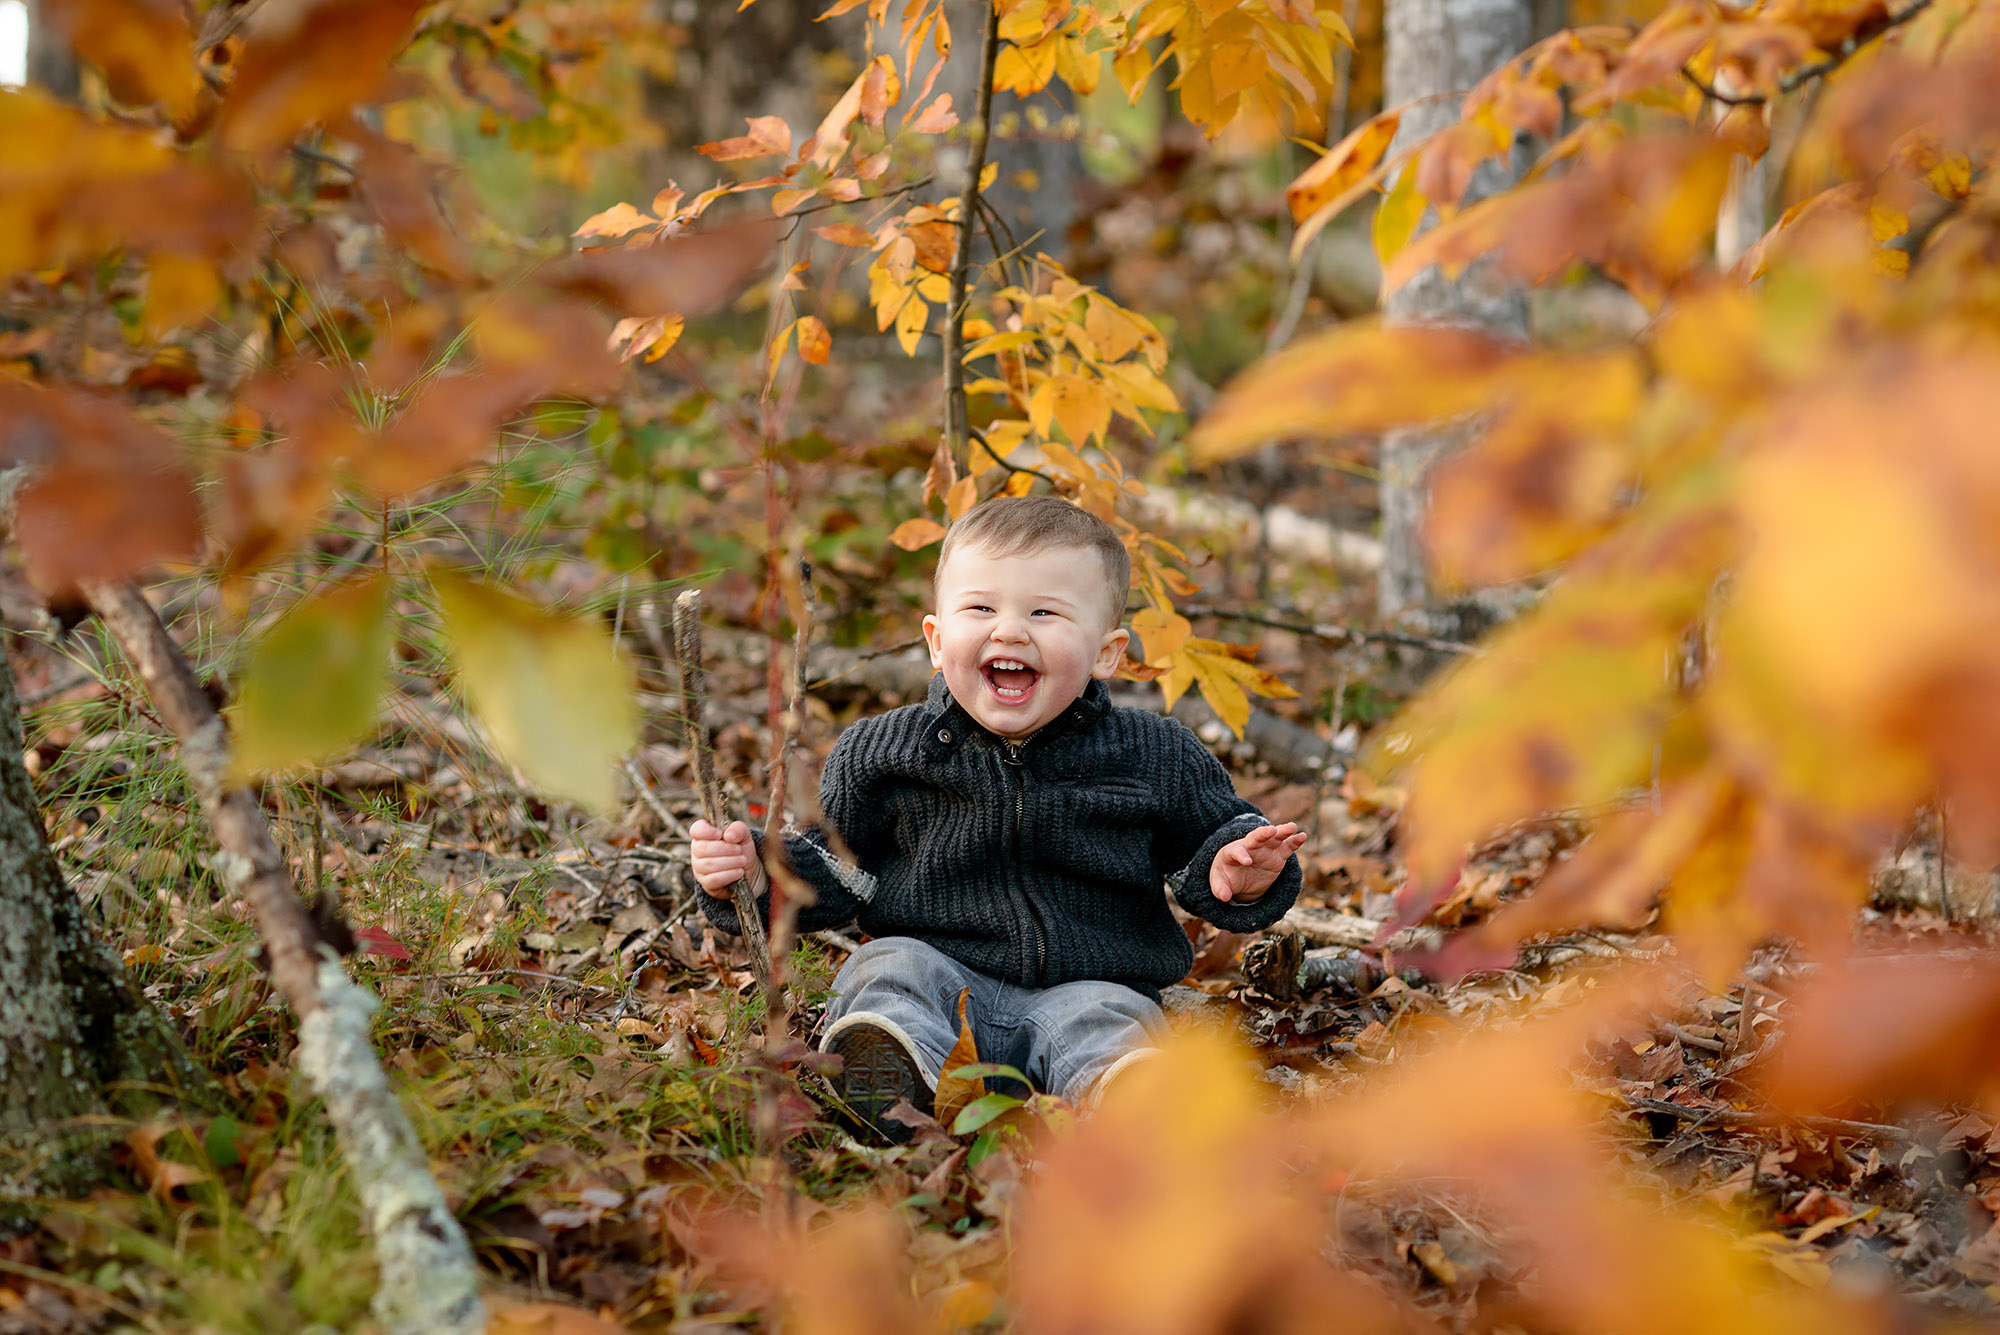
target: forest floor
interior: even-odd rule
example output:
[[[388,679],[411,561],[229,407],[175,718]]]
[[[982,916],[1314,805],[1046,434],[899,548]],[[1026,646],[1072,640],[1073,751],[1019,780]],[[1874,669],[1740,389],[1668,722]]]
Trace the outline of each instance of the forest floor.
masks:
[[[303,885],[338,904],[356,939],[352,970],[384,998],[376,1034],[446,1189],[502,1293],[575,1302],[642,1331],[739,1329],[769,1297],[733,1281],[687,1210],[693,1196],[760,1196],[781,1180],[808,1202],[895,1201],[961,1275],[977,1275],[1005,1246],[1005,1219],[1024,1151],[1002,1133],[957,1138],[934,1124],[894,1151],[858,1143],[839,1126],[798,1045],[756,1062],[763,1007],[735,942],[704,931],[681,874],[695,801],[682,752],[664,724],[637,757],[626,811],[589,822],[522,793],[439,697],[414,694],[381,744],[304,781],[271,788],[270,808]],[[125,1129],[125,1184],[47,1210],[39,1233],[0,1242],[0,1333],[113,1329],[297,1332],[364,1327],[373,1267],[343,1167],[289,1066],[290,1023],[260,975],[256,937],[241,904],[212,899],[205,842],[161,733],[115,668],[77,676],[90,648],[15,638],[14,666],[28,710],[29,751],[60,858],[145,987],[223,1084],[222,1105]],[[1787,991],[1813,966],[1773,943],[1720,991],[1690,979],[1644,1029],[1600,1044],[1576,1080],[1603,1096],[1604,1131],[1637,1181],[1667,1200],[1708,1199],[1753,1221],[1752,1244],[1801,1285],[1900,1293],[1937,1312],[1990,1317],[2000,1284],[2000,1131],[1979,1116],[1946,1109],[1900,1123],[1762,1117],[1753,1080],[1785,1024]],[[1606,960],[1672,957],[1669,940],[1652,932],[1578,934],[1533,943],[1516,967],[1443,984],[1421,974],[1423,933],[1376,941],[1398,879],[1394,794],[1360,793],[1333,770],[1306,781],[1223,744],[1243,794],[1312,831],[1302,905],[1274,932],[1244,939],[1188,922],[1198,963],[1170,1000],[1177,1024],[1222,1026],[1250,1046],[1272,1105],[1327,1096],[1480,1025],[1563,1002]],[[1329,1231],[1329,1251],[1453,1329],[1485,1329],[1525,1273],[1512,1248],[1450,1194],[1355,1188]],[[1529,889],[1584,836],[1579,821],[1522,826],[1478,851],[1437,922],[1467,924]],[[723,771],[748,775],[764,754],[765,673],[754,651],[717,654],[712,681]],[[813,935],[791,956],[792,1034],[808,1040],[851,937]],[[1857,926],[1867,950],[1890,954],[1968,930],[1923,911],[1869,909]],[[868,689],[824,690],[804,743],[815,762],[844,721],[894,702]],[[1392,679],[1377,661],[1341,660],[1292,707],[1298,726],[1370,681]],[[965,1329],[999,1319],[971,1298]]]

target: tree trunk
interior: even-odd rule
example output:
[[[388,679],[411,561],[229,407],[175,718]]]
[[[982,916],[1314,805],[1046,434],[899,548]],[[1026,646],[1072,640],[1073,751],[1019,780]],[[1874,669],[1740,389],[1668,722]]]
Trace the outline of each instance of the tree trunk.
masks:
[[[59,0],[27,0],[28,23],[26,73],[28,86],[40,88],[63,101],[74,101],[80,93],[79,68],[73,51],[67,39],[49,19],[49,12]]]
[[[1406,107],[1399,133],[1400,144],[1415,143],[1456,120],[1463,96],[1488,72],[1527,46],[1535,21],[1533,0],[1388,0],[1386,15],[1386,104]],[[1384,556],[1378,583],[1378,608],[1385,622],[1410,613],[1431,633],[1458,633],[1465,630],[1435,608],[1421,542],[1427,472],[1437,457],[1466,434],[1465,426],[1396,430],[1383,437],[1380,483]],[[1528,311],[1524,292],[1498,280],[1486,266],[1476,265],[1457,281],[1447,280],[1436,269],[1426,270],[1389,298],[1384,315],[1392,323],[1437,322],[1478,328],[1503,338],[1526,339]],[[1465,204],[1504,188],[1516,174],[1510,161],[1484,163],[1474,174]]]
[[[1066,263],[1070,229],[1078,215],[1078,191],[1085,179],[1079,139],[1065,123],[1074,115],[1074,96],[1060,80],[1053,80],[1047,88],[1025,99],[1008,92],[996,92],[993,107],[995,133],[988,147],[988,160],[998,166],[994,184],[983,196],[999,221],[1000,248],[1018,248],[1024,261],[1043,251]],[[980,70],[979,36],[991,7],[986,0],[951,0],[946,9],[955,35],[950,62],[939,82],[939,90],[951,93],[962,121],[969,121],[976,102]]]
[[[21,761],[24,745],[12,673],[0,655],[0,1229],[13,1222],[9,1201],[82,1187],[101,1171],[101,1130],[66,1136],[62,1124],[118,1106],[127,1107],[136,1088],[205,1091],[208,1077],[188,1059],[162,1017],[141,997],[113,953],[94,933],[88,912],[68,888],[47,842],[32,784]]]

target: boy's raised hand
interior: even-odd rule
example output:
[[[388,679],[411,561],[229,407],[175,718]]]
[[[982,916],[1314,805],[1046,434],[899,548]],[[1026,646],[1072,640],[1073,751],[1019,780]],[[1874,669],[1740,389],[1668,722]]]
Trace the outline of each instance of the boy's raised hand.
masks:
[[[690,829],[690,866],[695,879],[707,894],[728,900],[731,885],[745,875],[749,859],[754,856],[751,830],[745,822],[734,821],[721,831],[705,819],[696,819]]]
[[[1227,902],[1252,903],[1261,897],[1281,873],[1287,861],[1305,842],[1306,836],[1293,821],[1284,824],[1260,826],[1220,849],[1212,862],[1209,878],[1210,890],[1216,899]]]

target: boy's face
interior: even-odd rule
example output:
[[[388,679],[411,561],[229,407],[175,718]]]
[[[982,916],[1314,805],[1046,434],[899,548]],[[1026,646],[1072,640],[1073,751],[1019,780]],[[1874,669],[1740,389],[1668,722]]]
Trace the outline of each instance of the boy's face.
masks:
[[[976,548],[955,549],[938,582],[938,608],[923,620],[933,668],[942,672],[953,697],[986,729],[1006,739],[1021,739],[1033,734],[1074,702],[1092,678],[1109,679],[1121,662],[1129,633],[1106,622],[1106,581],[1100,556],[1086,548],[1060,548],[1000,557]]]

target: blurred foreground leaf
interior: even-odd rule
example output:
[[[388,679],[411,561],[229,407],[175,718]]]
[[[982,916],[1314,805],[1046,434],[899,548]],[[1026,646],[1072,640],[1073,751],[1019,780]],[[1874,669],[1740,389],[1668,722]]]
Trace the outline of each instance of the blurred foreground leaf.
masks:
[[[537,787],[595,810],[607,810],[616,800],[613,765],[637,741],[638,721],[627,670],[604,630],[588,621],[558,617],[513,594],[440,572],[431,576],[467,701],[482,721],[500,753]]]
[[[252,649],[244,671],[240,698],[234,715],[235,765],[238,779],[327,759],[370,733],[389,677],[388,581],[378,574],[308,599],[290,610]]]

